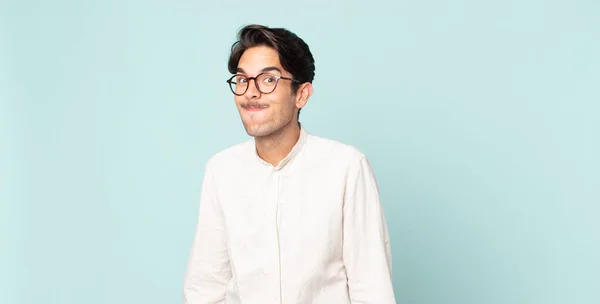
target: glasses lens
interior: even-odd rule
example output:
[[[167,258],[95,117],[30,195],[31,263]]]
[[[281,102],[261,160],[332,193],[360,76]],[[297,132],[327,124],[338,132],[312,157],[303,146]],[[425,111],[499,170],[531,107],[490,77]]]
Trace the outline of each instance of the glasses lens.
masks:
[[[238,95],[239,95],[243,94],[246,90],[248,85],[248,81],[247,77],[240,75],[236,75],[231,78],[231,79],[229,83],[232,91],[233,92]]]
[[[266,73],[259,75],[256,80],[261,92],[267,94],[265,93],[270,93],[274,91],[277,83],[277,76],[272,74]]]

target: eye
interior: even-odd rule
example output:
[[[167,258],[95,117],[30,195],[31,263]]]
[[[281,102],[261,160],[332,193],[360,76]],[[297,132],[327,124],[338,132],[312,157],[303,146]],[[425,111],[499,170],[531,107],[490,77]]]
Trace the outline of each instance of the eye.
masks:
[[[246,84],[248,80],[246,77],[242,76],[239,76],[235,78],[235,82],[238,84]]]
[[[264,78],[264,82],[270,84],[275,82],[276,80],[277,79],[273,76],[267,76]]]

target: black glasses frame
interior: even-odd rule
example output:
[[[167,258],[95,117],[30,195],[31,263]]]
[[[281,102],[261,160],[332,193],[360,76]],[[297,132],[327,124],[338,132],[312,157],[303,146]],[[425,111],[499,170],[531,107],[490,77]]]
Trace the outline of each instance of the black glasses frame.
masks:
[[[231,77],[226,81],[229,85],[230,89],[234,95],[241,96],[245,94],[250,86],[249,83],[252,80],[254,80],[255,86],[260,93],[265,94],[269,94],[273,92],[276,88],[280,79],[289,80],[295,83],[299,83],[301,82],[297,80],[292,78],[281,76],[277,76],[270,73],[265,72],[259,74],[254,77],[249,77],[242,75],[237,75],[239,74],[234,75]],[[273,76],[275,79],[275,85],[271,91],[267,92],[263,92],[260,88],[256,79],[265,74],[268,74]],[[244,92],[240,93],[236,93],[234,87],[234,83],[233,79],[238,76],[242,76],[246,78],[248,82],[248,84],[245,89]]]

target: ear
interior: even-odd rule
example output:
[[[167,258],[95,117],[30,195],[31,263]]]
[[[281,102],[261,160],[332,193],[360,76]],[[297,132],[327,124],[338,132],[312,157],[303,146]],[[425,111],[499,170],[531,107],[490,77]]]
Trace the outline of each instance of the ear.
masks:
[[[313,93],[313,89],[312,84],[307,82],[307,83],[302,84],[298,90],[296,96],[296,102],[295,100],[296,107],[300,109],[304,107]]]

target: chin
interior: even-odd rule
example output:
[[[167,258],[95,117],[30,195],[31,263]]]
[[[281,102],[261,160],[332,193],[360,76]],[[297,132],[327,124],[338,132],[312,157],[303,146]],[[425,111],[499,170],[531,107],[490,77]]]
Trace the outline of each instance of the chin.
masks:
[[[278,129],[268,125],[244,125],[246,132],[249,136],[256,137],[265,137],[270,135],[276,132]]]
[[[246,133],[250,136],[255,137],[264,137],[268,136],[273,133],[268,130],[255,129],[249,128],[251,129],[246,129]]]

